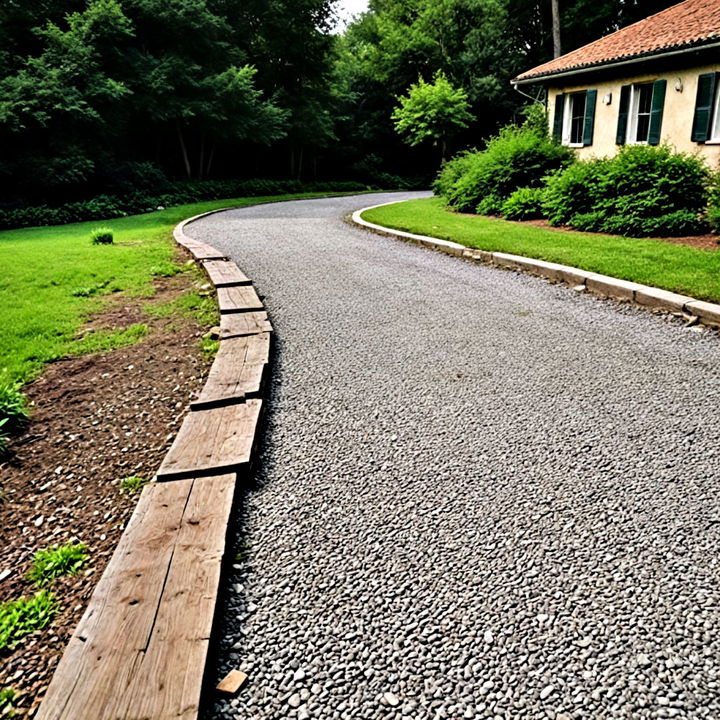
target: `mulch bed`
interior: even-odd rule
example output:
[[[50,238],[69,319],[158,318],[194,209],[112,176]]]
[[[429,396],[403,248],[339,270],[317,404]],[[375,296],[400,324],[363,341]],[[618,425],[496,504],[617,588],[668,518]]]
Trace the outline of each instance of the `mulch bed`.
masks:
[[[651,238],[653,239],[676,244],[684,245],[701,249],[717,251],[720,247],[717,243],[720,239],[715,233],[695,236],[659,238]],[[577,232],[574,228],[567,226],[551,226],[546,219],[518,221],[521,224],[528,225],[561,232]],[[600,236],[607,235],[606,233],[593,233]]]
[[[13,651],[0,656],[0,686],[18,690],[17,711],[20,716],[33,716],[63,651],[86,606],[92,592],[116,546],[138,498],[120,493],[120,479],[133,474],[152,479],[186,413],[190,400],[198,395],[210,365],[200,351],[199,340],[206,330],[190,319],[149,317],[141,308],[147,300],[117,297],[89,324],[93,327],[122,327],[142,321],[152,328],[148,337],[136,345],[96,355],[67,359],[51,364],[42,376],[25,389],[32,404],[32,419],[24,434],[10,442],[11,456],[0,465],[0,543],[3,549],[0,575],[10,573],[0,584],[0,597],[3,601],[33,594],[35,589],[26,577],[34,551],[71,540],[87,543],[90,561],[81,575],[58,579],[52,587],[62,606],[51,626],[28,637]],[[193,278],[189,272],[156,282],[157,294],[151,302],[164,303],[191,289]]]

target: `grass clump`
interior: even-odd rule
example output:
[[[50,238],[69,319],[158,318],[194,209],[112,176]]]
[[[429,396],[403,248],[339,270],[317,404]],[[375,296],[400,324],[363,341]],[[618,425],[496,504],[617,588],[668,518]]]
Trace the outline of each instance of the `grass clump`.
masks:
[[[171,262],[162,262],[149,268],[151,273],[154,277],[172,277],[184,271],[184,268]]]
[[[213,338],[209,336],[204,336],[199,343],[204,357],[208,360],[214,359],[219,349],[220,345],[219,340]]]
[[[114,240],[113,232],[111,228],[102,226],[104,227],[93,228],[90,235],[92,244],[98,245],[99,244],[113,244]]]
[[[100,330],[88,333],[84,338],[75,341],[66,348],[66,355],[81,355],[99,352],[104,352],[132,345],[144,339],[149,333],[148,325],[139,323],[120,330]]]
[[[65,575],[75,575],[80,571],[87,559],[87,547],[85,543],[72,544],[68,543],[63,545],[54,545],[44,550],[40,550],[35,553],[28,577],[33,583],[39,587],[46,585],[58,577]]]
[[[53,594],[45,590],[41,590],[32,597],[28,598],[21,598],[0,604],[0,651],[15,649],[26,635],[45,628],[51,623],[59,608],[59,604]]]
[[[9,717],[14,717],[15,713],[15,705],[14,703],[17,697],[17,691],[10,687],[0,689],[0,716]]]
[[[140,476],[129,476],[122,479],[120,483],[120,490],[121,494],[132,495],[139,493],[145,485],[149,483],[149,480]]]

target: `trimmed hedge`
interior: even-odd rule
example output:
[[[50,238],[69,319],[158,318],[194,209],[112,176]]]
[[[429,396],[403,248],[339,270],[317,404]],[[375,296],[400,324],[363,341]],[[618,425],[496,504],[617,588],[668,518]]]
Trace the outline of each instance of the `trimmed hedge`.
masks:
[[[86,201],[68,203],[58,207],[51,207],[46,205],[26,207],[0,208],[0,229],[6,229],[59,224],[104,219],[153,211],[160,207],[237,197],[250,197],[315,192],[354,192],[368,189],[366,185],[353,181],[304,183],[291,180],[209,180],[173,184],[170,191],[161,193],[137,192],[121,195],[101,195]]]
[[[695,156],[675,152],[668,146],[636,146],[624,146],[615,157],[576,162],[561,172],[547,178],[542,205],[550,225],[569,225],[580,230],[626,235],[634,237],[691,235],[707,231],[707,223],[704,217],[708,202],[712,176],[703,160]]]

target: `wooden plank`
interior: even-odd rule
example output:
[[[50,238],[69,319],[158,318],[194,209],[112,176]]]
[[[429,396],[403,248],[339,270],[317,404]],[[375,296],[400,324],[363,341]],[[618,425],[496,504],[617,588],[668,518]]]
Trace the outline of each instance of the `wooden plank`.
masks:
[[[240,313],[258,311],[264,310],[264,306],[257,294],[253,286],[235,286],[233,287],[223,287],[217,289],[217,295],[220,314]]]
[[[203,267],[207,273],[211,281],[217,288],[247,285],[251,284],[250,280],[238,267],[234,262],[227,260],[224,261],[214,260],[203,261]]]
[[[197,716],[201,685],[227,527],[236,478],[230,474],[202,480],[189,479],[173,483],[156,483],[145,487],[134,513],[109,564],[94,591],[90,603],[68,645],[37,714],[37,720],[75,720],[86,717],[95,720],[157,720],[169,718],[193,718]]]
[[[249,312],[245,313],[239,313],[221,314],[220,331],[220,339],[223,340],[230,338],[269,332],[273,330],[272,326],[268,320],[266,312]]]
[[[232,403],[242,402],[246,397],[260,396],[265,368],[269,362],[270,344],[270,333],[261,333],[254,335],[232,338],[222,341],[219,349],[199,398],[191,403],[191,409],[196,410]]]
[[[259,417],[262,401],[255,399],[243,403],[191,412],[185,419],[157,474],[158,481],[218,474],[222,472],[238,471],[249,463]]]
[[[212,246],[206,243],[183,235],[180,239],[176,238],[179,244],[189,251],[197,260],[208,261],[224,261],[228,259],[224,254]]]

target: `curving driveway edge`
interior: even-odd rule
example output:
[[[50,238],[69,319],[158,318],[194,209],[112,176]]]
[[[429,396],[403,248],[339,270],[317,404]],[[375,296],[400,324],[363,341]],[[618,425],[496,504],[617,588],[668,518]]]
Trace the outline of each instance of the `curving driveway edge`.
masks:
[[[201,394],[188,413],[154,480],[144,488],[131,518],[110,561],[93,592],[87,608],[67,646],[37,714],[38,720],[121,720],[181,718],[187,720],[197,719],[229,523],[239,472],[248,471],[262,408],[261,391],[269,360],[271,327],[263,304],[248,279],[236,265],[215,248],[184,233],[187,224],[221,209],[186,219],[174,228],[174,239],[200,263],[216,289],[221,317],[220,347]]]
[[[393,229],[364,220],[361,215],[368,210],[397,203],[393,201],[367,207],[354,212],[350,217],[352,223],[376,233],[418,244],[440,252],[477,262],[511,270],[520,271],[542,277],[552,282],[567,284],[577,291],[589,291],[598,296],[632,303],[641,307],[668,312],[685,317],[691,323],[698,322],[720,329],[720,305],[658,288],[599,274],[573,267],[512,254],[479,250],[450,241]]]

